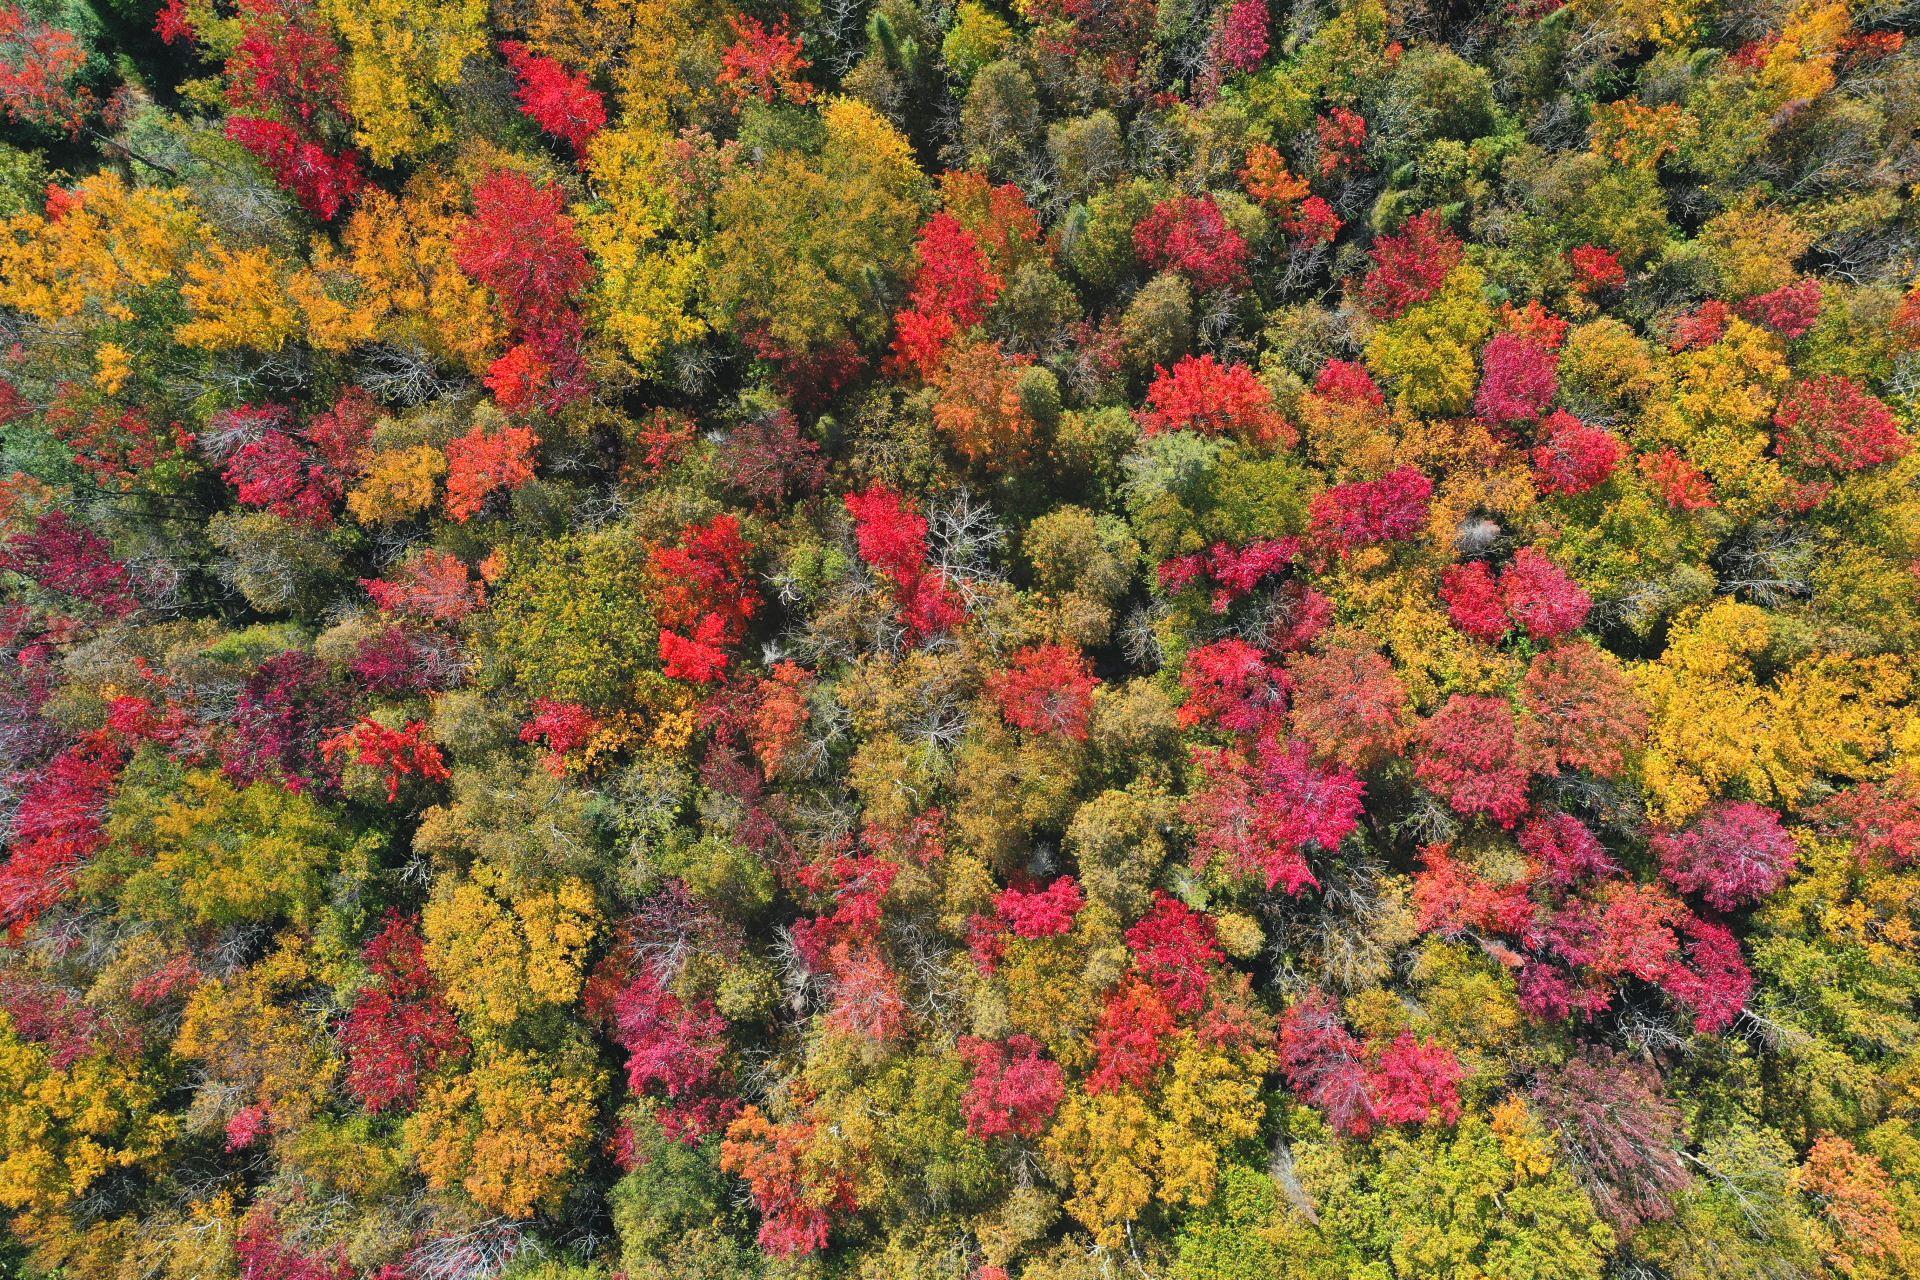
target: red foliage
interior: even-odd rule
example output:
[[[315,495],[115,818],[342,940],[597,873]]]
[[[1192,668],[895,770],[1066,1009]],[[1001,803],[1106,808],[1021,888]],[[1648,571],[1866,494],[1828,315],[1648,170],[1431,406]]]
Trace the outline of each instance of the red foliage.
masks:
[[[1349,1137],[1365,1137],[1380,1125],[1423,1123],[1434,1116],[1451,1125],[1462,1113],[1457,1088],[1466,1073],[1452,1052],[1435,1042],[1418,1040],[1410,1031],[1369,1052],[1345,1025],[1331,997],[1317,992],[1291,1005],[1281,1017],[1279,1048],[1282,1070],[1290,1087],[1308,1103],[1324,1112],[1335,1131]]]
[[[1822,287],[1817,278],[1809,277],[1766,293],[1753,296],[1737,304],[1736,309],[1743,317],[1768,328],[1790,340],[1803,336],[1812,329],[1817,320],[1822,298]]]
[[[339,1035],[347,1056],[347,1086],[369,1113],[412,1108],[424,1081],[443,1065],[465,1058],[470,1048],[443,996],[440,984],[426,964],[423,943],[415,920],[390,912],[383,929],[366,943],[361,955],[374,981],[361,989]]]
[[[361,579],[361,583],[380,610],[430,621],[453,622],[470,615],[484,604],[484,587],[471,579],[467,566],[454,554],[429,547],[414,552],[384,579]]]
[[[592,88],[585,74],[571,73],[556,59],[531,53],[521,42],[505,41],[499,47],[518,83],[517,96],[524,114],[550,134],[568,143],[579,154],[584,154],[590,141],[608,122],[604,97]]]
[[[566,769],[566,757],[589,743],[602,726],[586,707],[576,703],[539,698],[533,702],[533,715],[519,730],[519,739],[524,743],[542,742],[547,753],[542,765],[553,775],[562,776]]]
[[[1671,448],[1654,453],[1640,455],[1637,461],[1638,470],[1655,493],[1669,506],[1677,511],[1688,512],[1717,506],[1712,484],[1697,467]]]
[[[1213,63],[1222,75],[1233,75],[1255,70],[1267,56],[1270,47],[1268,34],[1270,22],[1267,0],[1236,0],[1226,11],[1213,44]]]
[[[940,211],[922,228],[915,251],[918,266],[909,298],[909,308],[896,314],[895,366],[913,371],[924,380],[931,380],[942,367],[947,346],[958,333],[982,322],[1004,285],[990,265],[976,237],[949,211]]]
[[[367,393],[356,387],[341,394],[331,407],[308,422],[305,432],[307,442],[331,470],[344,478],[357,476],[363,472],[370,447],[373,427],[379,416],[379,408]]]
[[[1190,650],[1179,678],[1186,697],[1176,716],[1181,728],[1192,728],[1210,722],[1231,733],[1254,733],[1278,719],[1286,711],[1286,693],[1290,682],[1285,672],[1269,665],[1263,652],[1246,642],[1229,638]]]
[[[1190,430],[1206,435],[1228,435],[1266,448],[1289,449],[1298,441],[1298,433],[1274,407],[1272,394],[1247,365],[1221,364],[1210,354],[1182,357],[1171,370],[1156,365],[1156,376],[1146,395],[1150,408],[1137,414],[1144,431],[1149,436],[1165,431]]]
[[[1208,986],[1208,968],[1219,963],[1225,955],[1218,947],[1212,918],[1187,906],[1164,892],[1157,892],[1151,909],[1125,935],[1137,968],[1173,1012],[1181,1015],[1199,1011]]]
[[[1093,1050],[1094,1065],[1087,1078],[1087,1088],[1095,1093],[1116,1091],[1124,1085],[1143,1089],[1165,1059],[1165,1038],[1173,1032],[1175,1019],[1165,1000],[1149,985],[1131,977],[1108,996],[1095,1031]]]
[[[1368,1081],[1374,1095],[1374,1111],[1378,1124],[1418,1124],[1436,1116],[1444,1123],[1453,1124],[1460,1118],[1461,1108],[1457,1086],[1467,1073],[1452,1051],[1431,1040],[1419,1040],[1410,1032],[1402,1032],[1394,1041],[1380,1050]]]
[[[1688,916],[1681,923],[1687,938],[1684,960],[1673,960],[1659,979],[1659,985],[1672,998],[1692,1011],[1695,1030],[1710,1036],[1728,1028],[1741,1011],[1755,984],[1734,936],[1725,926]]]
[[[1100,683],[1083,654],[1073,647],[1051,643],[1022,649],[1011,656],[1008,666],[990,676],[986,685],[1008,726],[1034,733],[1059,733],[1075,741],[1085,741],[1094,690]]]
[[[897,615],[911,642],[917,643],[949,631],[965,619],[965,609],[942,574],[927,565],[927,522],[910,499],[878,483],[859,493],[849,493],[843,501],[855,524],[855,540],[861,558],[891,583]]]
[[[757,18],[732,16],[727,19],[736,39],[722,54],[722,69],[716,80],[737,102],[756,97],[766,104],[782,97],[795,104],[808,103],[814,90],[803,75],[811,64],[803,55],[803,38],[789,35],[784,20],[774,30],[768,30]]]
[[[1153,271],[1170,270],[1186,279],[1194,288],[1205,291],[1229,288],[1245,280],[1249,251],[1246,241],[1226,220],[1210,196],[1193,197],[1181,195],[1161,201],[1133,228],[1133,244],[1138,255]]]
[[[1683,892],[1696,894],[1714,910],[1725,911],[1766,898],[1783,884],[1796,863],[1796,845],[1773,810],[1746,801],[1715,805],[1681,832],[1656,834],[1651,843],[1667,881]]]
[[[1855,841],[1857,857],[1863,862],[1876,861],[1892,867],[1906,867],[1920,857],[1920,786],[1911,774],[1901,770],[1882,782],[1863,782],[1840,792],[1811,811],[1828,833]]]
[[[1058,1064],[1044,1057],[1041,1045],[1030,1036],[1019,1033],[999,1042],[966,1036],[959,1040],[958,1053],[973,1073],[963,1106],[968,1133],[983,1140],[1009,1136],[1030,1139],[1039,1136],[1065,1095],[1064,1074]]]
[[[1364,117],[1348,108],[1336,106],[1315,119],[1315,135],[1319,150],[1319,168],[1322,176],[1330,176],[1344,169],[1360,167],[1369,131]]]
[[[1184,817],[1195,829],[1195,863],[1218,859],[1237,872],[1260,872],[1269,890],[1279,886],[1291,896],[1318,885],[1305,860],[1309,846],[1331,854],[1354,829],[1363,810],[1364,785],[1343,767],[1313,764],[1307,742],[1283,742],[1271,729],[1249,746],[1221,750],[1201,749],[1194,754],[1203,782],[1184,807]]]
[[[0,977],[0,1011],[5,1013],[15,1034],[45,1048],[49,1064],[56,1070],[65,1071],[78,1061],[102,1049],[123,1057],[140,1052],[143,1040],[136,1028],[121,1025],[118,1020],[66,989],[31,979]]]
[[[281,119],[309,130],[325,116],[341,118],[347,111],[340,48],[313,5],[299,0],[241,0],[237,14],[243,34],[226,64],[228,105],[237,113]]]
[[[334,682],[327,664],[305,653],[291,650],[264,661],[246,681],[236,701],[233,732],[222,741],[222,767],[228,775],[244,783],[270,778],[295,791],[314,785],[332,785],[338,781],[338,771],[328,762],[321,745],[329,726],[339,723],[350,707],[344,689]]]
[[[1519,834],[1519,845],[1537,867],[1543,883],[1554,890],[1565,890],[1583,882],[1608,879],[1621,874],[1621,869],[1588,828],[1577,819],[1565,813],[1551,812],[1529,820]]]
[[[1324,1112],[1336,1132],[1361,1137],[1372,1129],[1373,1112],[1363,1046],[1346,1026],[1330,997],[1316,993],[1290,1006],[1280,1018],[1279,1052],[1281,1069],[1290,1087],[1307,1103]]]
[[[362,689],[379,694],[401,694],[448,689],[457,684],[462,673],[455,645],[443,633],[394,625],[381,629],[359,643],[348,669]]]
[[[669,1135],[692,1145],[715,1132],[730,1119],[734,1104],[725,1094],[726,1021],[706,999],[690,1007],[666,989],[649,969],[635,978],[614,1000],[612,1011],[618,1041],[629,1055],[627,1073],[629,1089],[637,1096],[657,1089],[671,1104],[656,1114]]]
[[[124,408],[98,398],[91,390],[76,383],[62,382],[42,419],[48,430],[67,447],[76,465],[98,484],[126,493],[140,487],[156,465],[183,454],[195,438],[176,424],[164,430],[137,408]],[[22,416],[27,410],[16,389],[10,398],[18,409],[9,418]]]
[[[540,441],[532,430],[525,427],[506,427],[491,436],[479,425],[446,445],[447,468],[445,504],[447,513],[456,523],[464,523],[480,512],[489,496],[503,490],[510,492],[534,478],[533,452]]]
[[[156,17],[155,32],[165,44],[192,42],[198,38],[186,9],[186,0],[165,0]]]
[[[8,842],[11,857],[0,869],[0,924],[16,928],[65,896],[75,874],[104,843],[103,815],[123,762],[122,751],[102,732],[82,738],[29,776],[12,819]]]
[[[1543,494],[1572,496],[1585,492],[1609,479],[1626,453],[1625,445],[1615,436],[1603,428],[1585,423],[1565,411],[1556,411],[1545,420],[1543,432],[1531,455],[1535,485]]]
[[[659,647],[669,676],[705,683],[718,679],[728,661],[725,650],[741,642],[762,601],[752,580],[749,562],[754,547],[741,536],[738,518],[724,513],[703,524],[689,524],[681,530],[676,546],[654,548],[649,556],[648,571],[656,619],[662,624]]]
[[[1314,497],[1310,510],[1314,535],[1342,553],[1373,544],[1416,537],[1426,525],[1433,482],[1417,468],[1408,465],[1375,480],[1334,485]]]
[[[1061,935],[1070,930],[1078,913],[1086,902],[1077,878],[1063,874],[1044,889],[1032,890],[1009,888],[1000,892],[995,899],[996,911],[1016,936],[1029,939]]]
[[[473,188],[474,215],[455,237],[456,260],[461,270],[494,293],[508,319],[524,332],[552,324],[592,278],[592,269],[581,248],[572,220],[564,212],[564,195],[557,188],[536,184],[530,177],[512,170],[494,169]]]
[[[1541,417],[1557,393],[1557,354],[1531,339],[1512,332],[1500,332],[1490,339],[1482,351],[1482,375],[1473,404],[1477,416],[1501,425]]]
[[[760,416],[735,430],[715,453],[715,463],[726,483],[763,510],[775,510],[818,491],[825,482],[827,467],[818,444],[803,432],[793,414],[783,409]]]
[[[1421,726],[1415,773],[1420,782],[1435,791],[1462,816],[1487,815],[1504,827],[1512,827],[1527,810],[1527,790],[1535,770],[1535,752],[1516,723],[1512,704],[1503,697],[1455,694]]]
[[[440,746],[425,737],[426,724],[410,720],[402,730],[390,729],[364,716],[357,723],[341,730],[321,743],[322,754],[330,764],[345,755],[354,764],[365,765],[384,772],[390,804],[397,800],[401,781],[407,776],[417,776],[427,782],[444,782],[451,779]]]
[[[1438,210],[1428,210],[1409,220],[1398,234],[1379,236],[1369,251],[1374,265],[1360,286],[1361,303],[1377,318],[1391,321],[1435,294],[1463,257],[1463,243],[1447,228]]]
[[[1575,287],[1583,294],[1590,295],[1616,288],[1625,283],[1626,273],[1616,254],[1607,249],[1592,245],[1587,245],[1572,250],[1568,255],[1573,270]]]
[[[336,1250],[330,1259],[306,1254],[287,1243],[266,1220],[257,1219],[249,1222],[234,1241],[234,1251],[240,1263],[240,1280],[353,1280],[353,1268],[342,1251]]]
[[[1337,359],[1329,359],[1317,376],[1313,388],[1314,394],[1342,403],[1384,406],[1384,395],[1363,364]]]
[[[367,185],[359,155],[351,149],[335,153],[319,143],[303,137],[298,129],[281,121],[238,115],[229,118],[225,127],[226,136],[241,145],[272,174],[276,182],[292,194],[306,211],[322,221],[332,221]]]
[[[1502,601],[1499,584],[1486,562],[1476,560],[1450,566],[1444,571],[1440,595],[1448,607],[1449,616],[1454,625],[1469,636],[1486,643],[1497,643],[1506,636],[1512,625]]]
[[[1308,195],[1293,209],[1281,215],[1279,223],[1285,232],[1307,246],[1329,244],[1336,238],[1344,224],[1343,220],[1326,200],[1317,195]]]
[[[95,106],[92,93],[76,82],[87,62],[87,50],[73,34],[32,19],[17,5],[0,6],[0,115],[25,124],[77,135]]]
[[[1502,572],[1500,582],[1502,606],[1511,619],[1537,641],[1550,641],[1577,630],[1584,624],[1592,605],[1591,597],[1568,575],[1536,548],[1528,546],[1520,549]]]
[[[123,619],[137,607],[127,567],[112,557],[110,545],[103,538],[58,509],[39,516],[32,529],[16,534],[0,545],[0,571],[16,573],[48,591],[86,603],[107,619]]]
[[[1850,377],[1828,374],[1801,381],[1787,391],[1775,413],[1775,453],[1790,464],[1808,468],[1845,471],[1862,469],[1902,457],[1911,447],[1889,408]]]
[[[1337,643],[1317,653],[1303,655],[1291,661],[1287,670],[1292,680],[1291,731],[1296,738],[1312,743],[1319,758],[1339,762],[1359,772],[1400,754],[1412,735],[1408,695],[1390,660],[1376,649]]]
[[[729,1125],[722,1148],[721,1167],[746,1181],[762,1220],[756,1236],[761,1247],[779,1258],[808,1254],[826,1247],[831,1227],[830,1211],[853,1208],[852,1188],[840,1179],[825,1182],[807,1160],[813,1134],[811,1122],[772,1123],[752,1107]]]
[[[1598,647],[1582,642],[1558,644],[1534,656],[1520,687],[1522,702],[1533,718],[1533,728],[1540,750],[1550,753],[1560,768],[1585,770],[1609,779],[1621,775],[1628,751],[1642,741],[1648,722],[1647,708],[1620,665]]]
[[[1171,558],[1158,566],[1157,575],[1163,590],[1176,595],[1206,577],[1213,585],[1210,602],[1213,613],[1225,613],[1233,603],[1247,596],[1268,577],[1281,573],[1292,565],[1300,547],[1295,538],[1257,540],[1238,547],[1225,543],[1216,543],[1205,552]]]
[[[260,437],[241,446],[230,459],[224,475],[241,503],[270,512],[283,518],[322,527],[332,522],[336,505],[344,493],[341,479],[285,432],[273,428]]]
[[[1732,317],[1731,309],[1722,300],[1710,299],[1702,304],[1695,312],[1677,318],[1672,325],[1668,340],[1671,351],[1678,352],[1702,349],[1713,345],[1721,340]]]

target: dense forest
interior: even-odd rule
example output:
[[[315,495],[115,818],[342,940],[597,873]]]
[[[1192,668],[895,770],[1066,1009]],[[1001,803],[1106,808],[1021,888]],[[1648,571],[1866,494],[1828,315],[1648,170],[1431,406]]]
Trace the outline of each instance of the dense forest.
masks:
[[[1920,1274],[1920,215],[1920,3],[1903,0],[792,0],[0,0],[0,1277],[101,1280],[1894,1280]]]

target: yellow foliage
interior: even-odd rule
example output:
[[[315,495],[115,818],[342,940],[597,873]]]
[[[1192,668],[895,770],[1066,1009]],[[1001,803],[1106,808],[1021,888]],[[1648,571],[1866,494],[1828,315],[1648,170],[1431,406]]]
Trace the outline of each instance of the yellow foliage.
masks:
[[[1833,69],[1851,27],[1847,5],[1836,0],[1807,0],[1794,10],[1783,25],[1779,37],[1768,50],[1759,72],[1759,88],[1770,102],[1781,105],[1810,100],[1831,89],[1837,80]]]
[[[1553,1144],[1518,1093],[1509,1095],[1491,1108],[1490,1126],[1504,1154],[1512,1161],[1517,1172],[1523,1177],[1544,1177],[1552,1172],[1554,1161]]]
[[[516,11],[516,23],[526,29],[529,48],[584,73],[611,80],[620,116],[633,127],[664,133],[687,119],[696,119],[704,101],[712,97],[721,46],[731,35],[721,21],[728,9],[709,0],[530,0]]]
[[[34,212],[0,220],[0,306],[13,307],[47,323],[91,313],[90,319],[133,320],[130,295],[174,279],[191,245],[206,239],[208,232],[181,189],[130,188],[112,171],[101,171],[79,183],[72,206],[56,221]]]
[[[704,263],[697,243],[674,237],[674,206],[669,191],[672,137],[635,127],[601,132],[590,147],[587,164],[599,198],[575,211],[582,239],[598,270],[595,293],[604,311],[603,326],[622,340],[633,359],[644,367],[670,346],[696,340],[708,330],[705,322],[688,309]]]
[[[158,1155],[174,1131],[173,1117],[159,1113],[160,1094],[154,1083],[141,1075],[138,1061],[104,1046],[62,1069],[55,1069],[43,1048],[16,1035],[10,1016],[0,1012],[0,1206],[32,1218],[62,1211],[111,1170],[133,1167]]]
[[[542,1207],[552,1207],[565,1193],[568,1177],[579,1165],[591,1136],[599,1086],[598,1073],[572,1056],[514,1051],[483,1057],[468,1071],[431,1083],[417,1112],[406,1121],[402,1137],[428,1184],[436,1189],[461,1188],[482,1208],[514,1218],[526,1218]]]
[[[1124,1245],[1127,1225],[1155,1199],[1169,1206],[1198,1207],[1212,1198],[1219,1175],[1221,1151],[1257,1135],[1266,1108],[1260,1098],[1262,1079],[1272,1068],[1272,1056],[1263,1049],[1214,1043],[1189,1028],[1174,1036],[1164,1082],[1152,1097],[1127,1086],[1110,1092],[1073,1092],[1062,1106],[1043,1143],[1042,1154],[1054,1178],[1073,1191],[1064,1206],[1106,1248]]]
[[[465,218],[465,193],[446,175],[423,174],[411,181],[398,199],[376,187],[368,190],[341,232],[338,249],[325,239],[316,239],[310,267],[289,281],[288,292],[305,316],[309,342],[323,351],[342,352],[356,344],[384,339],[402,347],[419,346],[477,372],[484,369],[504,335],[485,290],[460,271],[454,259],[454,238]]]
[[[451,1005],[484,1028],[504,1026],[540,1007],[571,1002],[580,989],[587,952],[600,920],[592,889],[579,879],[565,879],[554,890],[511,896],[492,867],[481,863],[468,878],[441,882],[424,910],[422,920],[428,962],[445,983]]]
[[[446,471],[447,463],[444,453],[431,445],[423,444],[376,453],[364,479],[347,495],[347,506],[356,519],[367,524],[393,523],[414,516],[433,507],[437,482]]]
[[[266,959],[235,976],[201,982],[187,1003],[172,1049],[177,1057],[197,1064],[209,1083],[226,1088],[209,1089],[209,1099],[223,1104],[226,1089],[239,1096],[238,1105],[263,1104],[279,1129],[293,1130],[326,1101],[339,1066],[324,1026],[310,1021],[295,1003],[295,995],[312,977],[302,945],[288,941]]]
[[[1699,120],[1677,104],[1667,103],[1648,108],[1636,98],[1594,105],[1589,141],[1591,150],[1621,165],[1652,167],[1693,138],[1698,132]]]
[[[1651,404],[1638,425],[1637,433],[1645,443],[1675,448],[1707,474],[1716,487],[1718,502],[1736,517],[1754,516],[1781,501],[1790,482],[1770,453],[1772,412],[1790,373],[1777,339],[1755,326],[1735,318],[1719,343],[1676,359],[1677,379],[1671,398]]]
[[[215,351],[242,349],[277,351],[299,330],[300,317],[282,281],[280,262],[265,248],[251,248],[236,252],[216,243],[203,255],[186,263],[182,295],[195,317],[175,330],[175,339],[185,345]]]
[[[1719,270],[1728,296],[1740,297],[1766,292],[1791,283],[1795,276],[1794,263],[1812,244],[1815,237],[1790,211],[1761,204],[1758,195],[1750,193],[1741,203],[1709,220],[1702,228],[1698,243]]]
[[[1772,624],[1763,609],[1723,598],[1677,624],[1663,657],[1639,670],[1639,686],[1653,709],[1650,745],[1642,764],[1654,818],[1670,824],[1682,823],[1731,789],[1758,801],[1794,804],[1820,774],[1852,778],[1867,776],[1890,745],[1899,704],[1906,698],[1912,680],[1895,657],[1814,656],[1795,665],[1768,687],[1759,683],[1755,665],[1772,640]]]
[[[1387,383],[1399,411],[1410,418],[1463,413],[1471,402],[1479,378],[1478,351],[1493,329],[1492,311],[1482,292],[1486,277],[1477,268],[1465,263],[1455,268],[1437,294],[1376,331],[1366,346],[1366,364]]]
[[[104,393],[110,396],[118,394],[132,375],[132,356],[124,347],[110,342],[101,344],[95,351],[96,371],[93,383]]]
[[[399,158],[416,157],[452,139],[453,133],[439,91],[459,83],[466,60],[486,50],[488,7],[484,0],[321,0],[320,9],[346,48],[345,80],[350,113],[355,123],[355,139],[378,165],[389,165]]]

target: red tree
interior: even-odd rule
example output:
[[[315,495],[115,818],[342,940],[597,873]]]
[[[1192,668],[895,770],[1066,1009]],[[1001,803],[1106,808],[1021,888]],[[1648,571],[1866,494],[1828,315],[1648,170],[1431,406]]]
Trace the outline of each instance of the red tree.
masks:
[[[1887,405],[1848,376],[1825,374],[1797,383],[1787,391],[1774,415],[1776,454],[1793,465],[1816,469],[1843,471],[1864,469],[1903,456],[1911,446]]]
[[[1148,409],[1137,415],[1147,435],[1176,430],[1190,430],[1205,435],[1228,435],[1266,448],[1287,449],[1297,443],[1298,433],[1274,407],[1272,394],[1248,366],[1237,364],[1222,365],[1210,354],[1182,357],[1171,370],[1156,365],[1156,377],[1147,392]]]
[[[1335,485],[1315,496],[1309,511],[1314,533],[1342,553],[1377,543],[1414,538],[1425,528],[1433,486],[1431,481],[1420,469],[1409,466],[1394,471],[1376,480]]]
[[[390,913],[382,930],[367,943],[361,954],[374,983],[361,989],[339,1033],[348,1058],[347,1087],[368,1111],[377,1113],[394,1108],[411,1109],[425,1079],[445,1064],[464,1058],[470,1047],[425,960],[423,943],[414,920]]]
[[[604,97],[592,88],[585,74],[571,73],[556,59],[531,53],[521,42],[505,41],[499,47],[518,83],[517,95],[522,111],[546,132],[568,143],[576,153],[584,155],[591,140],[608,123]]]
[[[1535,485],[1544,494],[1558,496],[1578,495],[1609,480],[1625,454],[1625,445],[1615,436],[1603,428],[1585,423],[1563,410],[1549,416],[1531,455]]]
[[[1482,376],[1473,402],[1476,415],[1500,425],[1542,417],[1558,390],[1556,354],[1533,340],[1511,332],[1501,332],[1489,340],[1481,354]]]
[[[973,1074],[963,1106],[968,1133],[985,1140],[1010,1136],[1030,1139],[1040,1135],[1065,1095],[1064,1074],[1058,1064],[1044,1057],[1039,1043],[1027,1035],[1016,1034],[999,1043],[970,1036],[960,1038],[958,1052]]]
[[[1134,228],[1133,243],[1140,258],[1154,271],[1170,270],[1186,279],[1196,290],[1209,291],[1231,287],[1244,281],[1250,251],[1244,238],[1228,224],[1212,198],[1181,195],[1160,201]]]
[[[1391,321],[1435,294],[1463,257],[1463,243],[1446,227],[1438,210],[1429,210],[1411,218],[1397,234],[1378,236],[1369,252],[1374,265],[1360,286],[1361,303],[1377,318]]]
[[[1010,658],[1008,666],[989,677],[987,686],[1007,725],[1032,733],[1058,733],[1076,742],[1086,740],[1094,693],[1099,683],[1082,652],[1061,644],[1044,644],[1020,650]]]
[[[1715,805],[1681,832],[1656,834],[1652,846],[1667,880],[1681,891],[1696,894],[1712,908],[1721,912],[1765,898],[1781,886],[1796,863],[1796,845],[1773,810],[1746,801]]]

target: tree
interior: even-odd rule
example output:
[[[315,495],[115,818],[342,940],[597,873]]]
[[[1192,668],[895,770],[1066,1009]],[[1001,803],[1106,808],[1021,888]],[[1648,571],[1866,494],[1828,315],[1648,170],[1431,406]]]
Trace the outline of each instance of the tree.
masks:
[[[1171,270],[1197,289],[1204,292],[1234,287],[1245,279],[1249,251],[1245,239],[1227,221],[1212,197],[1176,196],[1157,203],[1133,228],[1134,249],[1151,270]]]
[[[1433,297],[1462,257],[1462,244],[1445,226],[1438,211],[1430,209],[1409,220],[1399,233],[1380,237],[1369,251],[1373,265],[1360,288],[1361,303],[1375,316],[1389,321],[1401,317],[1411,308]]]
[[[833,99],[821,110],[824,140],[817,157],[783,149],[770,154],[761,167],[744,170],[721,188],[715,199],[716,232],[708,244],[714,269],[709,291],[719,316],[741,331],[764,330],[774,342],[791,351],[820,351],[853,339],[871,340],[885,320],[870,306],[869,273],[883,280],[904,274],[919,223],[925,183],[905,139],[869,107],[848,99]]]
[[[1210,435],[1229,435],[1260,447],[1287,449],[1297,441],[1298,432],[1275,410],[1271,393],[1245,365],[1221,365],[1210,355],[1182,357],[1170,370],[1157,366],[1155,382],[1148,388],[1149,411],[1140,415],[1143,427],[1149,434],[1171,430],[1191,430]]]

